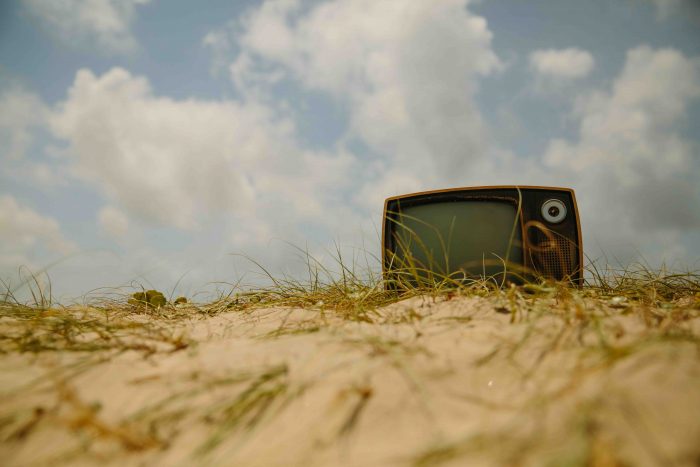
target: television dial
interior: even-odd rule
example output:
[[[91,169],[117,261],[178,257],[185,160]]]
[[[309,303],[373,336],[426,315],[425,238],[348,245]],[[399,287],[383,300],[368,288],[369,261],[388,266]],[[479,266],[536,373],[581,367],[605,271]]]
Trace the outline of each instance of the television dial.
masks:
[[[541,213],[543,217],[546,221],[550,223],[555,224],[562,222],[566,217],[567,211],[565,204],[561,200],[555,199],[549,199],[543,203],[541,209]]]

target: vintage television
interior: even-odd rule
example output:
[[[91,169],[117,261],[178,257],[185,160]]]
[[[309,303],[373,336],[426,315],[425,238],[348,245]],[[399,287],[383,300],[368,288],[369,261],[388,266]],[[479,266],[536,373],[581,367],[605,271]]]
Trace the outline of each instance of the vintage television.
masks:
[[[424,281],[435,282],[444,280],[462,282],[484,277],[502,285],[507,282],[520,283],[539,278],[547,278],[580,286],[583,282],[583,256],[580,224],[574,190],[565,188],[514,185],[458,188],[421,192],[391,197],[385,200],[382,236],[382,254],[383,274],[388,288],[400,288]]]

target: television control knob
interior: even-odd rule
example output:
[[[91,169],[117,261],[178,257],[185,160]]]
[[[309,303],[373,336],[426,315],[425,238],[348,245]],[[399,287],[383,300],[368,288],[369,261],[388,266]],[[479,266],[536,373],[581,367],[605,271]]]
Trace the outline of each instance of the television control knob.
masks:
[[[561,200],[555,199],[549,199],[542,204],[541,211],[542,217],[548,222],[552,224],[557,224],[561,222],[566,218],[567,212],[566,205]]]

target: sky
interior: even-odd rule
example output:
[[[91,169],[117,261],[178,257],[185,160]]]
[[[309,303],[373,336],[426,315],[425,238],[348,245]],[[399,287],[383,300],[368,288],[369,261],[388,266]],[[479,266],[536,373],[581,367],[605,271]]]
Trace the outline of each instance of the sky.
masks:
[[[428,189],[505,184],[563,186],[576,189],[586,256],[596,264],[628,265],[639,261],[681,269],[700,269],[700,3],[693,0],[532,0],[324,0],[207,0],[7,0],[0,3],[0,276],[6,284],[19,284],[27,273],[48,270],[54,296],[60,300],[104,292],[101,287],[141,286],[190,295],[228,284],[262,281],[258,262],[274,274],[304,278],[307,252],[332,270],[339,250],[345,263],[377,270],[384,198]]]

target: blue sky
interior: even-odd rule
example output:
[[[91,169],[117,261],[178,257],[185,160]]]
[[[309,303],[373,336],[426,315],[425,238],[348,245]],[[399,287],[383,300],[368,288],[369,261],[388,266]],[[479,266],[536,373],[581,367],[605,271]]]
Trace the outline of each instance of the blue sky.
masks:
[[[575,187],[580,206],[586,253],[594,260],[627,263],[641,260],[697,269],[700,262],[700,139],[700,8],[696,2],[680,0],[570,1],[365,0],[170,1],[159,0],[13,0],[0,7],[0,277],[16,284],[21,264],[35,271],[60,259],[49,271],[56,296],[75,297],[98,287],[138,283],[168,290],[194,293],[213,281],[256,281],[252,265],[238,254],[248,255],[280,273],[301,274],[305,266],[290,243],[327,261],[336,244],[349,253],[378,255],[381,210],[384,197],[424,189],[491,184],[537,184]]]

